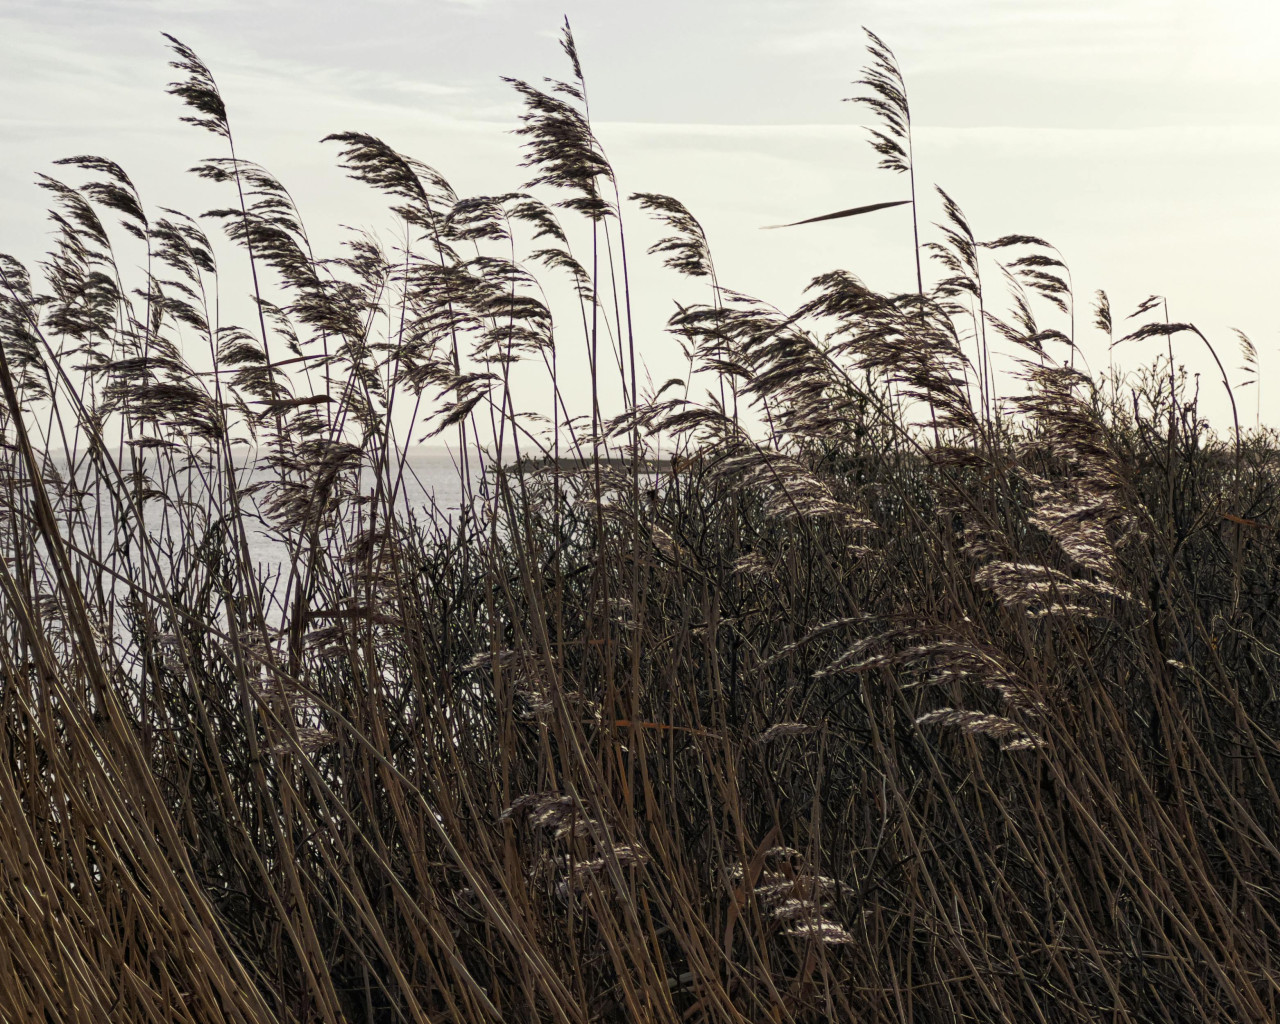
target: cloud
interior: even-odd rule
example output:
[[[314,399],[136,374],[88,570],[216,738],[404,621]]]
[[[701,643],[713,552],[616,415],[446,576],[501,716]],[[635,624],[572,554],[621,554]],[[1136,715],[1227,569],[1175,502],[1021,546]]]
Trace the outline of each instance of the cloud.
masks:
[[[1269,0],[1218,0],[1210,17],[1198,0],[967,0],[963,4],[927,0],[859,0],[855,3],[817,3],[790,6],[792,29],[762,34],[759,50],[781,56],[861,60],[865,39],[860,25],[869,26],[890,44],[911,74],[999,73],[1013,82],[1020,78],[1134,82],[1168,75],[1210,82],[1233,82],[1252,77],[1273,81],[1280,76],[1275,63],[1273,41],[1280,32],[1280,7]]]
[[[1117,309],[1152,291],[1184,296],[1189,318],[1254,330],[1267,321],[1269,239],[1280,226],[1270,199],[1280,167],[1280,129],[1265,85],[1278,73],[1265,59],[1280,11],[1242,0],[1221,0],[1212,17],[1181,17],[1190,0],[859,0],[855,3],[784,0],[706,0],[694,10],[661,0],[638,26],[629,6],[568,1],[593,78],[594,110],[620,114],[596,124],[626,190],[666,191],[687,202],[710,230],[726,283],[786,305],[816,273],[844,265],[885,289],[914,279],[901,210],[789,232],[759,232],[759,226],[899,196],[903,180],[877,171],[855,108],[837,102],[863,58],[863,21],[899,50],[917,110],[917,145],[923,185],[937,180],[957,197],[985,237],[1014,230],[1043,233],[1069,253],[1082,295],[1099,286],[1114,289]],[[363,129],[438,167],[462,193],[506,191],[526,180],[512,135],[518,105],[496,75],[563,73],[557,48],[537,34],[558,35],[559,11],[541,0],[380,0],[350,8],[325,0],[10,0],[0,20],[0,113],[8,150],[0,175],[0,249],[28,255],[44,247],[43,196],[30,182],[54,157],[89,151],[118,159],[140,181],[147,201],[197,211],[222,201],[216,188],[181,172],[218,147],[215,140],[175,121],[183,110],[163,89],[172,76],[158,30],[171,30],[209,60],[226,95],[243,154],[267,164],[296,193],[320,245],[334,236],[331,223],[386,224],[382,198],[344,179],[322,134]],[[637,271],[650,297],[671,295],[661,272]],[[638,214],[627,223],[642,254],[646,230]],[[822,117],[830,124],[728,123]]]

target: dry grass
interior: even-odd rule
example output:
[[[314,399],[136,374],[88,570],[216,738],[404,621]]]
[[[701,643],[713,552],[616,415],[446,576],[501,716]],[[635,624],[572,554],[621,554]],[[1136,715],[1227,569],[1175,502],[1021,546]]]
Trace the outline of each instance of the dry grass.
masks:
[[[199,170],[222,190],[227,253],[192,218],[147,208],[120,167],[93,157],[68,162],[88,183],[44,182],[54,200],[55,248],[34,277],[12,258],[0,262],[1,473],[0,1020],[84,1022],[699,1021],[1274,1021],[1280,1014],[1280,796],[1278,449],[1270,433],[1216,437],[1168,360],[1149,376],[1098,383],[1069,367],[1075,309],[1065,265],[1043,240],[1014,235],[983,245],[949,196],[933,254],[942,278],[907,295],[875,295],[846,272],[819,277],[806,307],[791,316],[721,287],[699,222],[668,196],[636,197],[673,232],[654,251],[710,289],[670,323],[689,355],[688,374],[645,396],[632,340],[622,202],[586,114],[581,67],[566,29],[571,80],[542,89],[518,82],[532,183],[523,192],[461,200],[437,173],[365,134],[336,136],[350,174],[386,194],[412,242],[393,253],[360,236],[335,258],[315,255],[284,185],[241,156],[212,74],[176,41],[177,95],[223,150]],[[466,503],[453,519],[406,516],[406,417],[473,454],[459,468]],[[905,90],[888,47],[874,37],[869,78],[897,120],[873,140],[895,170],[911,170]],[[248,259],[256,298],[244,327],[221,321],[218,259]],[[1016,402],[999,413],[987,328],[1026,354]],[[527,420],[517,370],[542,367],[557,394],[542,426]],[[558,359],[585,355],[593,386],[585,411],[558,387]],[[281,575],[254,566],[249,537],[265,527],[290,553]],[[1174,338],[1152,301],[1134,335]],[[1007,313],[981,287],[991,262],[1009,289]],[[671,462],[640,464],[652,436],[663,436]],[[502,469],[484,449],[517,453],[524,467]]]

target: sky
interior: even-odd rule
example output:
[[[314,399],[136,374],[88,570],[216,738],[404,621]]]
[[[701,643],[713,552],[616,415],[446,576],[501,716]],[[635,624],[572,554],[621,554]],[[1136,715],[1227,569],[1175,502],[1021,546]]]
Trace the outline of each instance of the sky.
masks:
[[[1149,294],[1167,295],[1172,319],[1195,322],[1215,344],[1236,383],[1243,377],[1233,327],[1249,333],[1260,351],[1262,389],[1240,391],[1241,419],[1280,425],[1280,321],[1274,304],[1280,173],[1280,5],[1260,0],[584,0],[35,0],[0,0],[0,251],[37,259],[47,243],[44,196],[33,180],[58,157],[93,152],[123,164],[151,204],[200,212],[225,200],[184,170],[214,151],[214,139],[179,123],[161,31],[180,37],[210,64],[227,103],[241,153],[269,167],[294,193],[313,232],[327,225],[377,226],[382,204],[337,169],[335,149],[318,143],[330,131],[365,130],[440,169],[462,195],[508,191],[524,183],[513,128],[519,103],[501,75],[535,80],[568,74],[556,41],[563,16],[571,18],[590,91],[593,121],[624,189],[674,194],[698,216],[710,237],[722,283],[789,309],[814,276],[840,266],[886,292],[914,287],[907,208],[783,231],[760,231],[762,226],[905,196],[905,179],[878,170],[862,129],[863,109],[844,102],[865,60],[863,25],[891,45],[905,74],[915,123],[917,176],[923,191],[936,182],[958,201],[981,239],[1016,232],[1044,236],[1064,254],[1077,289],[1080,355],[1095,369],[1107,366],[1108,348],[1083,311],[1096,288],[1107,289],[1119,319]],[[636,277],[643,360],[656,381],[680,370],[673,345],[659,336],[675,286],[651,257]],[[1229,408],[1208,358],[1184,341],[1179,355],[1202,377],[1203,407],[1219,422]],[[1122,366],[1148,364],[1163,345],[1145,341],[1115,350]],[[942,215],[931,199],[920,208],[925,225]]]

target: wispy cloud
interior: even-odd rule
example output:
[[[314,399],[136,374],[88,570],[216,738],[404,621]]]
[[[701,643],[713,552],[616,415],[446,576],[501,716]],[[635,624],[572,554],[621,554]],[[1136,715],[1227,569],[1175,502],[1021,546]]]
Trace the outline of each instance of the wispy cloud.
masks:
[[[962,4],[923,0],[859,0],[793,6],[792,28],[764,36],[758,45],[763,52],[792,57],[808,56],[851,57],[859,55],[865,39],[860,26],[866,24],[897,48],[916,74],[999,73],[1011,79],[1088,78],[1112,81],[1135,81],[1174,73],[1213,82],[1238,80],[1242,75],[1280,76],[1274,61],[1274,41],[1280,32],[1280,6],[1260,0],[1219,0],[1211,18],[1196,0],[967,0]]]

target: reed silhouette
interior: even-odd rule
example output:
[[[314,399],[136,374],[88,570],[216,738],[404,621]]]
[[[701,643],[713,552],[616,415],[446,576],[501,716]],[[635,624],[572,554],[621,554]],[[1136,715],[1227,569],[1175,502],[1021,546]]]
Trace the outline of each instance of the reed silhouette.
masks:
[[[224,203],[203,220],[149,207],[121,166],[97,156],[62,161],[74,185],[49,176],[53,249],[34,269],[0,256],[0,679],[0,1020],[211,1022],[1275,1021],[1280,1015],[1280,795],[1279,449],[1271,431],[1209,428],[1173,345],[1209,340],[1150,299],[1120,344],[1161,338],[1167,350],[1149,370],[1095,380],[1074,366],[1075,304],[1065,261],[1045,240],[1017,234],[985,242],[945,191],[935,235],[922,243],[905,83],[890,48],[874,35],[860,86],[877,123],[870,140],[890,171],[909,173],[918,280],[903,294],[878,294],[844,270],[817,277],[803,306],[788,314],[722,284],[703,225],[673,197],[623,193],[591,123],[582,62],[565,24],[566,81],[516,82],[527,184],[505,195],[462,197],[431,167],[359,131],[330,137],[345,171],[386,197],[402,246],[354,233],[338,254],[317,255],[286,186],[237,151],[230,103],[195,52],[169,38],[184,117],[219,149],[196,169]],[[625,222],[642,215],[665,225],[650,253],[708,289],[669,322],[688,359],[683,373],[650,390],[637,354]],[[411,444],[423,433],[454,445],[462,500],[446,515],[407,511]],[[237,324],[222,267],[247,266],[253,299]],[[566,356],[589,367],[590,395],[568,394],[559,373]],[[1018,354],[1016,378],[997,381],[987,336]],[[263,531],[288,554],[281,567],[259,565],[250,547]],[[532,366],[554,395],[545,410],[519,389]],[[1089,327],[1114,337],[1110,303],[1100,295]]]

